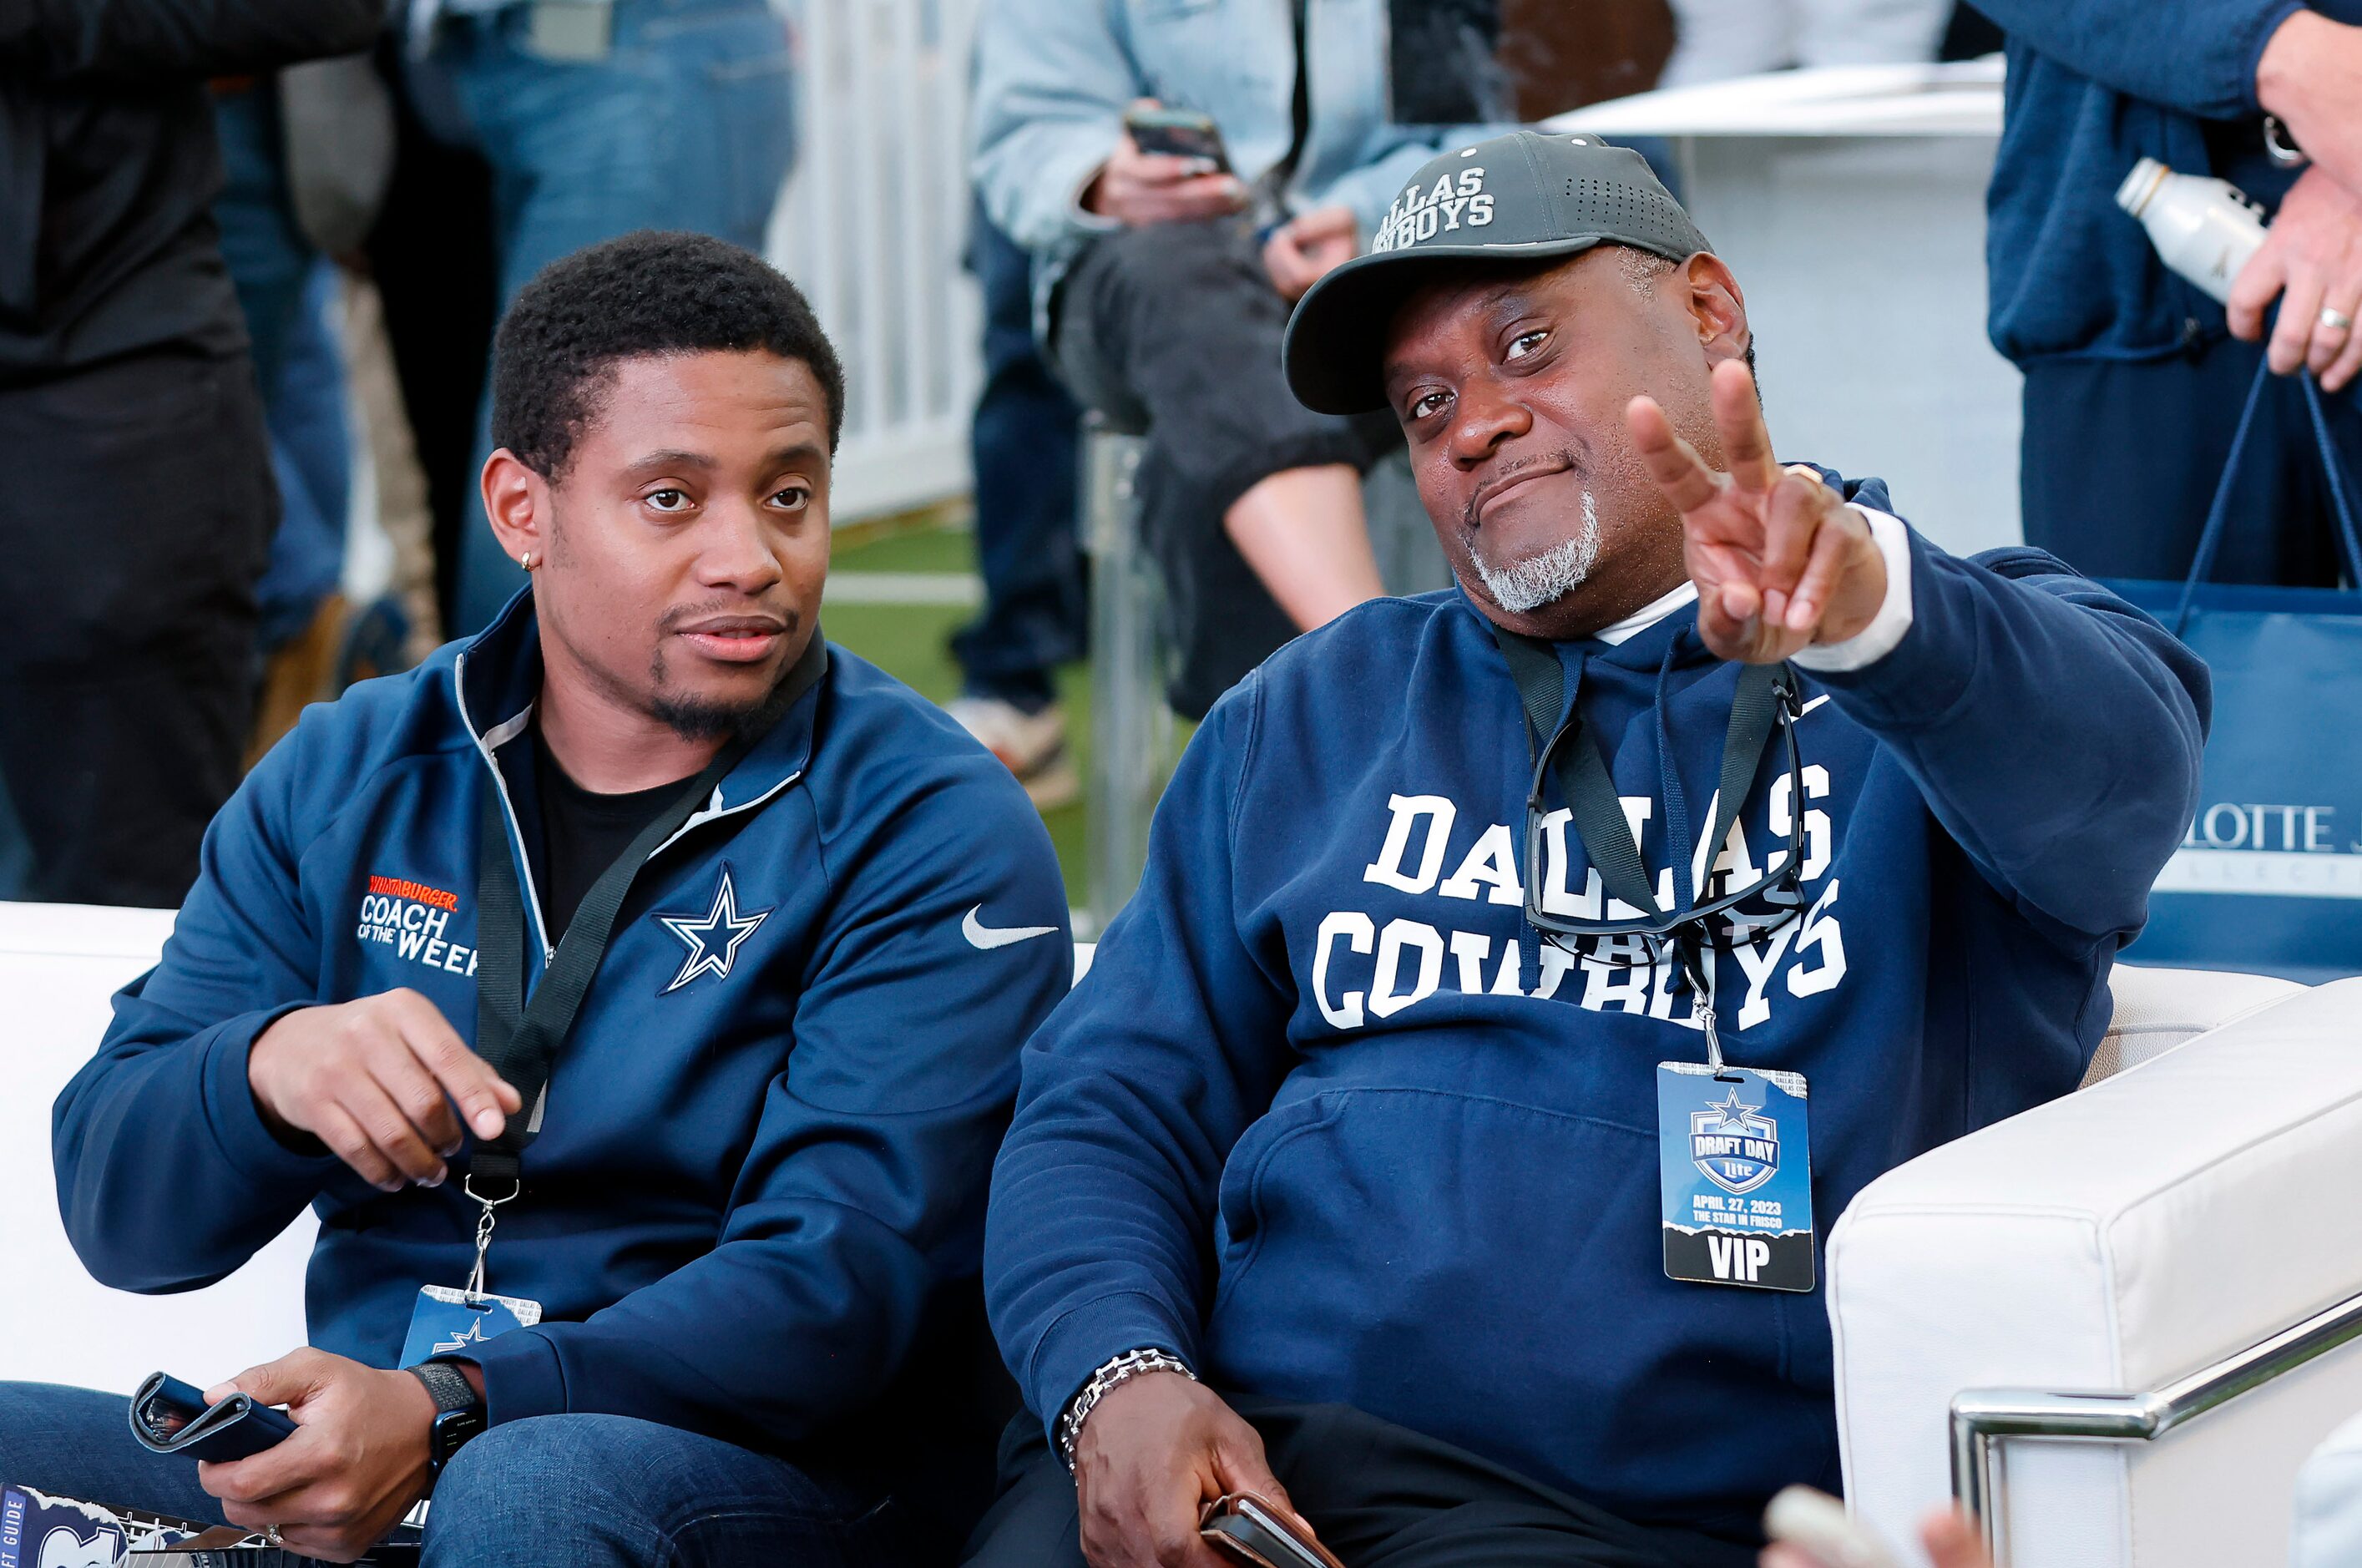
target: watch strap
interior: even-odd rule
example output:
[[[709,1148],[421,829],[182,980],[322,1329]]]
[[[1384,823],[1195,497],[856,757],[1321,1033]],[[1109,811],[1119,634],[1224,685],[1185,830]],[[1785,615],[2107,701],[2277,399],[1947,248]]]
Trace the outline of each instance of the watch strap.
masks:
[[[438,1415],[481,1407],[483,1401],[459,1365],[447,1362],[428,1361],[406,1369],[422,1383],[433,1399]]]

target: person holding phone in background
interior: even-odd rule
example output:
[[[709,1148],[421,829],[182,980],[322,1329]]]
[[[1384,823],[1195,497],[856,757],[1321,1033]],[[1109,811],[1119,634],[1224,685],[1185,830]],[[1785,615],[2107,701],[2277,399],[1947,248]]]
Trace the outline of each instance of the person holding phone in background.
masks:
[[[974,180],[994,222],[1035,254],[1036,326],[1058,371],[1085,403],[1148,427],[1140,482],[1142,531],[1161,569],[1179,654],[1171,696],[1194,717],[1282,641],[1383,591],[1363,515],[1360,473],[1399,441],[1387,424],[1313,414],[1288,396],[1277,366],[1287,308],[1323,274],[1364,248],[1404,179],[1449,138],[1480,136],[1507,111],[1483,10],[1438,0],[1353,0],[1314,6],[1236,0],[987,0],[978,22]]]

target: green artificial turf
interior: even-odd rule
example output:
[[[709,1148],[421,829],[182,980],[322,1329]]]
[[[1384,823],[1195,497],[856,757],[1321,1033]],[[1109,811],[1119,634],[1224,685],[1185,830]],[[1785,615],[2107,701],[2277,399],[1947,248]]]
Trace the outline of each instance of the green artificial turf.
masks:
[[[868,659],[940,703],[958,695],[959,671],[947,648],[948,637],[974,613],[965,607],[927,604],[835,604],[824,610],[824,626],[830,639]],[[832,572],[969,572],[974,570],[973,536],[965,527],[936,525],[855,535],[839,540],[832,560]],[[1070,903],[1080,906],[1086,898],[1086,809],[1080,801],[1044,813],[1065,877]],[[1089,747],[1088,666],[1079,662],[1059,671],[1060,694],[1077,768],[1087,776]]]

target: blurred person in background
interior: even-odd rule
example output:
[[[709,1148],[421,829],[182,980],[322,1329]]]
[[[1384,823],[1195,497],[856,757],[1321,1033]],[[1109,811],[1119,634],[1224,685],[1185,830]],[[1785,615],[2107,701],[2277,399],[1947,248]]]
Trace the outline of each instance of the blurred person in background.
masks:
[[[1490,7],[1460,0],[1343,0],[1317,6],[1224,0],[1178,6],[1152,0],[986,0],[978,22],[975,179],[992,220],[1034,254],[1035,326],[1059,374],[1084,403],[1149,428],[1140,478],[1142,533],[1162,572],[1178,657],[1170,697],[1194,717],[1284,640],[1383,591],[1363,512],[1361,472],[1400,442],[1389,423],[1314,414],[1291,399],[1278,371],[1278,348],[1289,306],[1326,271],[1365,248],[1405,179],[1448,140],[1471,141],[1508,113]],[[1125,128],[1126,110],[1142,100],[1203,112],[1220,131],[1229,167],[1142,152]]]
[[[556,258],[637,229],[706,233],[759,253],[794,152],[793,42],[789,25],[767,0],[406,0],[404,85],[415,114],[432,133],[480,155],[490,168],[500,308]],[[480,631],[524,582],[480,525],[468,526],[458,536],[451,635]],[[475,469],[491,454],[488,406],[478,414]]]
[[[393,149],[391,99],[366,53],[304,64],[217,89],[215,119],[227,178],[214,208],[225,256],[248,329],[282,510],[269,564],[258,587],[264,668],[249,762],[292,725],[304,703],[329,697],[347,618],[341,587],[352,471],[338,268],[329,258],[359,253],[390,176]]]
[[[2171,580],[2185,576],[2259,361],[2284,377],[2306,370],[2319,376],[2334,440],[2362,472],[2362,416],[2351,391],[2362,352],[2362,25],[2358,0],[2191,0],[2166,7],[2134,0],[1978,0],[2008,36],[2007,115],[1989,197],[1990,337],[2025,373],[2021,494],[2025,539],[2094,576]],[[2338,575],[2328,497],[2301,389],[2276,383],[2259,402],[2242,476],[2256,515],[2279,518],[2276,531],[2231,530],[2213,573],[2218,581],[2334,586]],[[2142,226],[2115,205],[2116,188],[2144,155],[2181,172],[2225,178],[2274,215],[2267,241],[2236,279],[2228,310],[2160,263]]]
[[[82,902],[174,906],[196,877],[201,834],[237,781],[253,693],[257,581],[277,518],[268,443],[240,306],[223,262],[211,205],[224,180],[205,81],[368,48],[381,21],[381,0],[33,0],[0,11],[0,447],[11,475],[0,524],[0,771],[22,834],[17,872],[0,896]]]
[[[1087,641],[1085,571],[1077,526],[1079,413],[1043,359],[1032,331],[1032,267],[1030,255],[993,225],[979,203],[972,217],[968,260],[984,297],[983,381],[970,426],[976,549],[986,598],[979,616],[953,635],[952,651],[962,670],[962,692],[948,711],[1017,776],[1038,808],[1048,810],[1076,799],[1080,786],[1053,686],[1057,665],[1083,657]]]
[[[456,625],[459,564],[466,538],[484,527],[480,495],[479,424],[501,301],[500,271],[492,228],[492,175],[476,150],[440,140],[430,131],[406,92],[394,92],[395,157],[380,214],[365,245],[369,272],[381,304],[382,337],[409,451],[401,481],[414,469],[429,520],[436,631]],[[405,73],[406,30],[396,29],[381,41],[378,62],[383,79],[400,87]],[[388,479],[387,421],[371,416],[368,428],[381,486]],[[356,350],[353,364],[364,378],[370,369]],[[382,383],[368,395],[382,397]]]
[[[1935,61],[1955,6],[1950,0],[1671,0],[1676,28],[1676,46],[1657,85],[1668,89],[1783,69]]]

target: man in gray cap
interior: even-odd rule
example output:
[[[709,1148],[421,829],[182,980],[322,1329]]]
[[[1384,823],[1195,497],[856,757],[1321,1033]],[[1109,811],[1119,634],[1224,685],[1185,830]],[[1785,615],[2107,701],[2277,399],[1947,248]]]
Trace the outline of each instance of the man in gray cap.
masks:
[[[2108,1021],[2108,970],[2191,815],[2209,694],[2203,667],[2152,621],[2037,551],[1952,558],[1894,517],[1883,484],[1775,462],[1747,366],[1753,344],[1739,284],[1637,156],[1584,138],[1521,133],[1449,151],[1400,189],[1371,254],[1334,270],[1298,305],[1286,347],[1289,383],[1316,410],[1392,410],[1459,586],[1366,605],[1288,645],[1213,708],[1159,809],[1143,887],[1101,942],[1091,974],[1032,1039],[990,1203],[985,1279],[999,1341],[1039,1424],[1011,1431],[1005,1493],[971,1560],[993,1567],[1220,1568],[1241,1535],[1269,1562],[1308,1568],[1276,1535],[1312,1535],[1352,1568],[1751,1563],[1764,1501],[1787,1483],[1840,1485],[1821,1239],[1866,1182],[1930,1147],[2073,1088]]]

